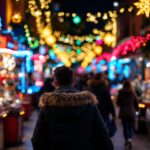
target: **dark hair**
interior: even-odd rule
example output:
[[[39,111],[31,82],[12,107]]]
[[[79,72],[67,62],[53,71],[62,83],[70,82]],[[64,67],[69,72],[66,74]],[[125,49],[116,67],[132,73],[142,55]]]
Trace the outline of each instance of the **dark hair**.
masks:
[[[57,67],[54,71],[54,76],[57,81],[59,85],[70,85],[73,81],[73,73],[72,69],[64,66],[60,66],[62,67]]]
[[[133,88],[130,80],[126,79],[128,80],[125,80],[123,84],[123,88],[131,90],[133,90]]]
[[[103,77],[102,73],[98,73],[93,77],[97,80],[99,80],[103,78]]]

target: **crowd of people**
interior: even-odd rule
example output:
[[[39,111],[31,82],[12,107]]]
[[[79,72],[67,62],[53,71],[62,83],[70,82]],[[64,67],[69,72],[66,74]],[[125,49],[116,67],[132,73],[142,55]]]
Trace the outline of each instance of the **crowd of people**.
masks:
[[[137,98],[141,93],[140,84],[141,76],[138,74],[132,84],[130,80],[125,80],[123,83],[123,87],[118,91],[118,95],[114,104],[111,98],[111,83],[109,79],[107,73],[101,74],[102,73],[95,74],[77,75],[69,68],[63,66],[55,69],[54,74],[54,79],[48,78],[45,83],[39,94],[41,97],[39,103],[40,111],[32,139],[33,149],[36,150],[49,150],[47,149],[56,150],[60,149],[65,150],[78,150],[82,149],[91,150],[110,150],[114,149],[113,144],[111,138],[115,133],[117,129],[116,124],[116,113],[114,105],[118,105],[120,109],[119,116],[122,121],[124,140],[125,138],[125,145],[128,149],[132,149],[132,141],[134,121],[134,115],[138,108]]]

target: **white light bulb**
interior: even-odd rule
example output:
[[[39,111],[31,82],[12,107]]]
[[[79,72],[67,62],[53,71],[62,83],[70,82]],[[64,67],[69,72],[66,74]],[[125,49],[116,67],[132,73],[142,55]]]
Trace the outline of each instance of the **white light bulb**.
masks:
[[[119,4],[116,0],[113,4],[114,7],[118,7],[119,5]]]

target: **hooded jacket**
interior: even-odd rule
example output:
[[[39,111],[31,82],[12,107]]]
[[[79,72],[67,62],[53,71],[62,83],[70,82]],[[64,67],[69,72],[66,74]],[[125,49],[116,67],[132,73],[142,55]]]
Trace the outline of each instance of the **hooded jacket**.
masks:
[[[72,87],[63,87],[58,89],[52,93],[46,93],[42,96],[39,104],[41,109],[34,131],[32,139],[33,149],[36,150],[112,150],[113,146],[105,127],[104,123],[100,114],[96,106],[97,101],[94,95],[86,91],[82,92],[78,92]]]
[[[123,88],[119,91],[117,99],[117,104],[120,108],[119,115],[120,118],[125,119],[134,119],[135,114],[135,110],[138,110],[138,104],[136,96],[134,92],[128,89]]]
[[[90,91],[97,97],[98,101],[98,107],[101,114],[104,119],[108,118],[109,114],[110,114],[114,115],[112,116],[115,117],[115,112],[112,100],[111,101],[111,96],[109,88],[108,83],[105,79],[98,79],[92,78],[94,79],[90,79],[88,82],[88,87],[89,91]]]

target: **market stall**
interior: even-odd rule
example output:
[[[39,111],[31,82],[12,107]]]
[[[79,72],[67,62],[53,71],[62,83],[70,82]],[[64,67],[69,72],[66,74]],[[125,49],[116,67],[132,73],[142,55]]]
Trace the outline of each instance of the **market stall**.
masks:
[[[11,145],[19,143],[22,141],[23,133],[22,126],[23,128],[23,120],[22,115],[24,115],[23,107],[22,106],[21,101],[17,98],[16,91],[16,81],[15,83],[16,78],[15,69],[16,65],[15,61],[15,57],[10,53],[2,51],[0,51],[0,75],[0,118],[2,119],[4,135],[4,145],[8,146]]]

